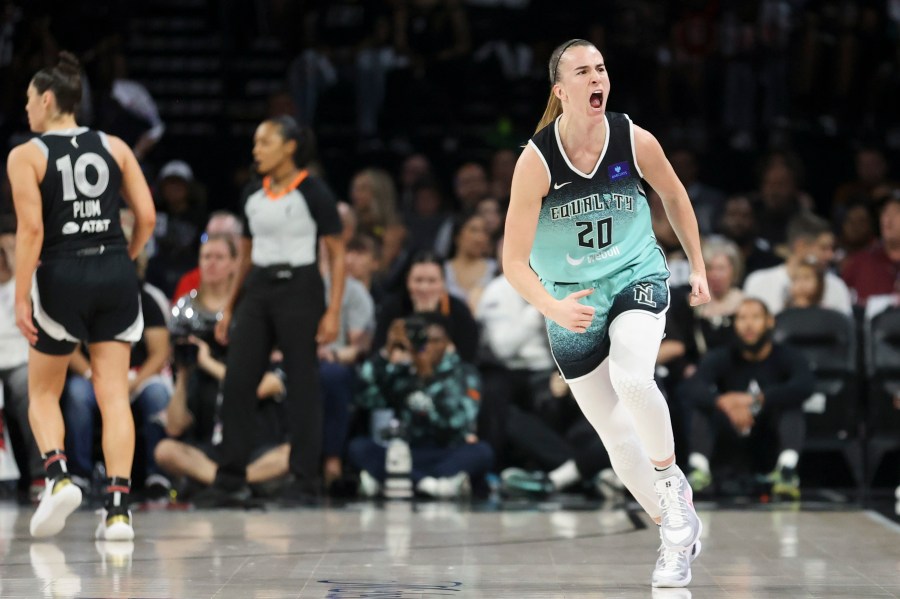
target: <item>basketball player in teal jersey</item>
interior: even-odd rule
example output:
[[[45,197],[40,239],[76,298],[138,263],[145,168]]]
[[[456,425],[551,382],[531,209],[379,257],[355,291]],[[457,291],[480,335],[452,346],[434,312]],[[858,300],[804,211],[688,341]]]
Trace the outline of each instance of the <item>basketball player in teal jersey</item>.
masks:
[[[572,40],[556,48],[550,58],[551,95],[542,121],[518,160],[513,177],[503,256],[504,271],[516,290],[545,315],[553,355],[576,400],[606,446],[615,471],[639,503],[660,526],[661,546],[652,579],[653,587],[684,587],[691,581],[690,562],[699,554],[701,524],[693,508],[691,488],[675,461],[672,427],[666,402],[654,382],[654,371],[669,302],[668,269],[651,227],[650,209],[641,179],[645,179],[661,196],[667,213],[691,263],[691,305],[699,305],[710,300],[696,219],[688,196],[655,137],[632,123],[626,114],[605,112],[610,84],[601,52],[586,40]]]

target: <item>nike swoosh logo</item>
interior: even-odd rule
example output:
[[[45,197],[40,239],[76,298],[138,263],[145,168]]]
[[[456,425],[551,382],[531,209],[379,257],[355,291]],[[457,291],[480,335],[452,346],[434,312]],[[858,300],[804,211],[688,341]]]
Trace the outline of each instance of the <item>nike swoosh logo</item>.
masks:
[[[570,184],[572,182],[570,181],[568,182],[566,182],[558,184],[554,184],[554,189],[558,190],[559,189],[566,185]]]
[[[566,257],[567,263],[573,266],[578,266],[584,262],[585,258],[586,257],[582,257],[578,259],[577,259],[572,258],[567,252]]]

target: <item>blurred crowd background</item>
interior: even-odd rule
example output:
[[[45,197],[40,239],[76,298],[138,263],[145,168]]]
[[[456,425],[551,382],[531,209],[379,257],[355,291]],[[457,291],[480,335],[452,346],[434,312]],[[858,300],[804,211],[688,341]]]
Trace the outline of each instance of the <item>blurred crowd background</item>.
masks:
[[[30,76],[66,49],[80,57],[86,86],[78,122],[119,136],[134,148],[153,190],[160,218],[140,269],[161,313],[147,324],[167,333],[166,341],[150,340],[136,358],[135,406],[148,450],[138,465],[159,496],[170,496],[179,477],[205,478],[178,465],[179,452],[162,438],[180,438],[193,426],[196,443],[215,440],[220,354],[203,324],[184,313],[196,300],[215,322],[216,305],[236,267],[240,192],[254,177],[250,152],[254,129],[265,118],[288,114],[316,132],[318,150],[311,168],[325,178],[342,203],[350,273],[360,293],[345,298],[351,321],[339,345],[320,351],[326,402],[325,479],[339,493],[341,480],[374,493],[379,483],[364,477],[366,446],[348,439],[378,433],[372,412],[390,406],[392,390],[379,382],[379,357],[391,346],[395,318],[438,311],[450,354],[478,371],[441,389],[457,413],[442,444],[450,446],[476,434],[490,449],[469,459],[470,475],[511,492],[547,494],[580,483],[601,494],[617,487],[598,442],[553,373],[553,361],[541,336],[542,322],[505,287],[498,261],[512,172],[521,147],[533,133],[549,93],[547,61],[554,46],[576,36],[593,41],[604,55],[612,85],[608,106],[656,134],[692,198],[705,242],[713,304],[692,311],[683,296],[688,268],[659,202],[651,193],[655,232],[672,270],[673,301],[657,374],[676,422],[680,455],[692,471],[698,393],[691,381],[707,353],[734,344],[732,319],[744,296],[760,297],[776,317],[774,339],[800,347],[816,380],[812,394],[790,399],[793,409],[804,411],[799,472],[805,485],[871,488],[897,485],[900,415],[900,353],[893,354],[900,272],[900,0],[609,0],[587,4],[573,0],[93,0],[82,2],[3,0],[0,4],[0,139],[4,154],[30,137],[23,109]],[[86,443],[78,473],[87,487],[96,472],[96,407],[75,360],[64,400],[71,437]],[[17,392],[7,375],[23,365],[4,351],[5,417],[15,445],[25,446],[10,405]],[[14,227],[8,178],[0,171],[0,216],[7,262]],[[17,451],[24,488],[41,477]],[[447,488],[431,488],[431,495],[461,494],[462,484],[447,475]],[[260,395],[277,398],[283,377]],[[271,440],[279,436],[277,414],[269,419]],[[758,493],[747,483],[729,488],[735,493]],[[786,440],[776,424],[772,444]]]

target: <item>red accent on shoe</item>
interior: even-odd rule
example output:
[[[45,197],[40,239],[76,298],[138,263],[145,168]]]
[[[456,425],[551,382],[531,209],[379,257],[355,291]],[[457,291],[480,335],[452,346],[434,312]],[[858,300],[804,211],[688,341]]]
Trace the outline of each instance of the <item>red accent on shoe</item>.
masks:
[[[66,455],[63,453],[58,453],[49,457],[45,460],[44,464],[45,470],[52,464],[61,460],[66,460]]]

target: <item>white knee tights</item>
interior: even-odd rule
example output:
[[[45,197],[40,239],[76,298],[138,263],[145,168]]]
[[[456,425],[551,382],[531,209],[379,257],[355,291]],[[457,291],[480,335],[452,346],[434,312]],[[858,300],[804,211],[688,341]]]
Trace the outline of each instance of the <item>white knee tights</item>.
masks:
[[[632,494],[652,518],[660,517],[660,511],[654,485],[657,478],[650,460],[662,461],[674,455],[673,433],[667,405],[653,378],[656,358],[664,327],[664,317],[658,318],[640,311],[619,315],[610,328],[611,344],[610,356],[594,371],[584,376],[568,381],[573,395],[588,420],[598,433],[608,452],[614,470]]]

